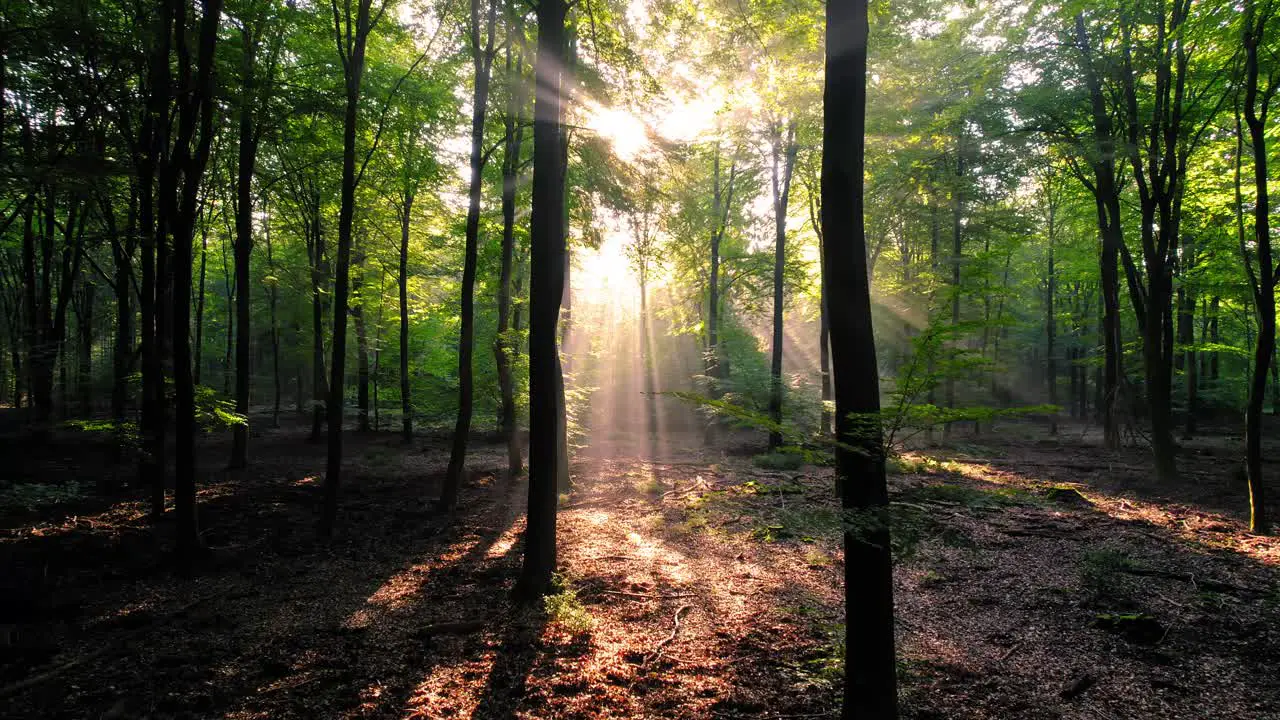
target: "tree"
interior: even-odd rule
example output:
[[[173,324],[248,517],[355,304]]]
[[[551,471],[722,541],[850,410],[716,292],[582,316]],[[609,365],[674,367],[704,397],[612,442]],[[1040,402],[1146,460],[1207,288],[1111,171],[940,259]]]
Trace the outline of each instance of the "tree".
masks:
[[[561,301],[564,294],[565,208],[562,99],[561,95],[567,6],[564,0],[544,0],[537,5],[538,44],[534,63],[536,92],[534,105],[532,203],[530,221],[530,260],[529,369],[530,423],[529,446],[529,494],[523,568],[516,587],[516,596],[526,602],[536,602],[548,588],[556,563],[556,506],[560,458],[558,448],[564,430],[557,420],[557,388],[561,380],[556,344]]]
[[[469,188],[463,275],[462,279],[459,354],[459,408],[453,436],[450,460],[440,497],[441,505],[450,511],[455,507],[465,463],[468,436],[472,418],[474,385],[472,359],[474,350],[474,294],[483,172],[489,154],[484,147],[484,132],[492,65],[494,59],[495,25],[498,0],[489,0],[485,22],[484,47],[481,46],[481,0],[470,0],[469,40],[474,72],[470,164],[471,174]]]
[[[343,72],[346,104],[343,121],[342,180],[333,298],[332,362],[327,405],[328,445],[323,507],[319,528],[320,537],[328,538],[332,535],[336,518],[341,475],[345,381],[346,339],[350,264],[356,188],[372,154],[366,155],[358,175],[356,165],[356,145],[359,108],[368,39],[372,30],[387,10],[387,0],[383,0],[375,13],[372,9],[373,0],[340,0],[331,0],[334,36]]]
[[[796,124],[792,119],[786,122],[776,121],[770,125],[771,182],[775,230],[772,344],[771,359],[771,390],[769,407],[771,420],[776,425],[782,425],[783,385],[782,370],[784,335],[784,287],[787,217],[791,183],[798,150],[796,139]],[[776,451],[782,443],[782,434],[776,430],[770,433],[769,442],[770,453]]]
[[[1245,0],[1243,17],[1244,79],[1244,117],[1252,149],[1255,190],[1253,220],[1256,267],[1241,232],[1240,244],[1258,322],[1258,330],[1254,345],[1246,409],[1246,468],[1249,485],[1250,513],[1250,531],[1266,534],[1270,531],[1262,471],[1262,413],[1269,370],[1273,368],[1276,339],[1276,291],[1278,269],[1275,265],[1271,243],[1266,126],[1271,102],[1280,86],[1280,75],[1269,71],[1266,84],[1260,87],[1260,54],[1276,12],[1276,3],[1268,1]],[[1243,134],[1237,119],[1238,154],[1242,154]],[[1239,176],[1237,171],[1237,197]]]
[[[196,513],[195,451],[195,403],[189,334],[190,326],[193,234],[199,208],[198,196],[202,178],[209,159],[214,133],[214,58],[223,0],[203,0],[198,34],[197,65],[194,77],[189,62],[179,63],[176,135],[162,178],[162,215],[170,221],[174,248],[174,284],[173,333],[175,404],[175,509],[177,517],[177,553],[184,566],[192,562],[201,545]],[[171,7],[174,29],[174,49],[179,58],[190,58],[186,0],[165,0]]]
[[[893,592],[887,490],[879,413],[879,382],[872,328],[872,318],[863,221],[863,197],[868,19],[866,0],[828,0],[827,10],[822,179],[822,268],[829,294],[829,314],[836,411],[836,471],[842,491],[845,564],[845,685],[842,718],[879,720],[897,718],[896,667],[894,651]]]
[[[508,18],[505,57],[505,77],[508,83],[506,108],[503,118],[504,132],[501,193],[502,235],[497,314],[498,318],[494,349],[501,399],[500,425],[507,444],[508,476],[515,477],[523,473],[523,461],[518,434],[512,361],[518,352],[518,340],[512,336],[511,318],[512,310],[512,282],[515,247],[516,196],[524,132],[525,90],[524,57],[522,52],[513,53],[513,32],[525,32],[512,18]]]

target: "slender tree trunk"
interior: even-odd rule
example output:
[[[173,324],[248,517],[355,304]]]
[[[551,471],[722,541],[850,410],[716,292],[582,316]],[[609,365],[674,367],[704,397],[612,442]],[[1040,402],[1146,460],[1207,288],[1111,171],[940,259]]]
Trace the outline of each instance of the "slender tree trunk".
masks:
[[[201,238],[202,242],[198,284],[196,299],[195,326],[195,339],[193,349],[193,383],[200,386],[202,369],[204,316],[207,261],[207,248],[209,229],[207,219],[201,226]]]
[[[169,63],[173,20],[172,9],[166,0],[158,0],[153,44],[148,64],[148,94],[141,122],[136,163],[138,169],[139,197],[138,201],[141,248],[140,327],[142,363],[142,391],[141,434],[143,447],[139,473],[142,484],[150,490],[150,518],[156,522],[165,512],[164,468],[165,464],[165,405],[159,306],[162,302],[161,289],[163,233],[162,218],[156,218],[156,183],[162,148],[167,144],[165,127],[167,119],[169,98]]]
[[[874,342],[863,216],[863,182],[866,88],[867,3],[863,0],[828,0],[827,9],[822,176],[821,182],[823,231],[822,268],[830,293],[829,300],[837,434],[836,472],[842,490],[845,566],[845,682],[842,717],[846,720],[891,720],[897,717],[897,700],[890,523],[879,410],[879,381]]]
[[[412,440],[413,426],[413,413],[409,371],[409,321],[407,285],[410,226],[414,196],[413,192],[406,192],[403,197],[401,221],[401,234],[399,250],[399,262],[397,279],[399,294],[399,373],[402,420],[402,437],[406,443]]]
[[[964,158],[963,133],[957,136],[955,180],[956,185],[952,192],[952,249],[950,261],[950,291],[952,344],[957,343],[961,308],[961,267],[963,255],[963,226],[964,200],[961,186],[964,180],[965,165]],[[945,381],[945,400],[947,408],[952,409],[956,408],[955,385],[955,372],[948,372]],[[944,437],[949,436],[952,427],[949,422],[943,427]]]
[[[1220,310],[1220,304],[1221,298],[1215,295],[1210,302],[1210,325],[1209,329],[1210,337],[1210,342],[1216,345],[1221,342],[1218,319]],[[1219,379],[1220,368],[1219,361],[1219,352],[1215,349],[1210,355],[1209,372],[1210,378],[1216,384]]]
[[[649,313],[647,298],[647,263],[639,270],[640,294],[640,329],[641,359],[646,412],[646,446],[648,450],[648,456],[651,460],[656,459],[658,451],[658,439],[659,429],[655,378],[656,368],[650,334]]]
[[[337,255],[334,280],[332,353],[331,376],[327,406],[328,442],[325,484],[319,536],[331,538],[336,521],[341,480],[342,446],[349,277],[356,189],[359,179],[356,173],[356,146],[359,106],[367,40],[373,24],[378,18],[369,16],[372,0],[345,0],[348,9],[344,35],[338,12],[334,12],[340,57],[344,72],[346,102],[343,127],[343,161]],[[353,18],[350,6],[353,1],[358,5]]]
[[[202,545],[197,520],[194,437],[196,428],[190,339],[192,244],[198,207],[197,198],[201,179],[211,151],[214,106],[213,63],[223,0],[202,0],[198,39],[198,70],[193,83],[189,67],[181,67],[184,94],[191,98],[179,108],[176,140],[164,176],[163,215],[170,219],[174,242],[173,271],[173,335],[175,402],[175,474],[176,551],[181,567],[189,569]],[[171,0],[174,7],[178,57],[186,57],[187,7],[184,0]],[[182,179],[181,192],[174,181],[180,172]]]
[[[514,235],[517,181],[523,135],[522,111],[525,103],[521,92],[523,57],[512,58],[510,26],[507,32],[506,73],[515,89],[510,91],[504,123],[507,139],[504,146],[501,205],[503,222],[498,299],[498,325],[494,348],[501,398],[500,423],[507,446],[508,466],[508,478],[514,478],[523,473],[523,461],[516,423],[516,409],[514,385],[511,368],[515,347],[510,327],[512,299],[512,281],[515,239]]]
[[[1050,210],[1049,219],[1046,306],[1046,337],[1047,377],[1049,404],[1056,406],[1058,402],[1058,371],[1056,357],[1056,312],[1055,308],[1056,290],[1056,278],[1054,237],[1054,213]],[[1050,434],[1056,434],[1058,429],[1058,412],[1054,410],[1051,418]]]
[[[247,23],[242,29],[241,93],[239,107],[239,134],[236,187],[235,220],[236,238],[233,246],[236,284],[235,389],[235,405],[237,413],[247,416],[249,406],[251,377],[250,358],[250,304],[251,300],[250,267],[253,244],[253,180],[257,156],[257,138],[253,106],[257,96],[255,89],[255,58],[258,40],[253,35],[253,31]],[[234,429],[230,468],[235,469],[247,467],[248,424],[238,424]]]
[[[267,254],[268,272],[272,275],[272,279],[268,286],[268,291],[273,368],[274,405],[273,410],[273,427],[279,427],[279,421],[282,399],[282,389],[280,365],[280,333],[278,321],[278,280],[275,276],[275,272],[270,231],[270,216],[268,215],[264,230],[264,236]]]
[[[772,181],[775,239],[773,290],[773,330],[771,360],[771,390],[769,406],[770,419],[778,427],[782,422],[783,388],[782,372],[784,335],[784,282],[786,235],[786,218],[792,172],[798,148],[795,143],[795,124],[788,122],[784,137],[781,125],[774,125],[772,141]],[[782,445],[783,437],[779,429],[773,429],[769,436],[769,452],[775,452]]]
[[[1266,11],[1259,17],[1254,0],[1245,0],[1244,9],[1245,86],[1244,109],[1252,147],[1255,191],[1254,216],[1254,242],[1256,246],[1258,269],[1250,272],[1258,321],[1258,331],[1253,360],[1246,411],[1246,466],[1249,484],[1250,508],[1250,531],[1261,534],[1269,534],[1270,526],[1262,469],[1262,415],[1268,372],[1272,364],[1276,346],[1276,325],[1275,292],[1277,281],[1270,236],[1270,211],[1268,183],[1268,160],[1266,140],[1266,124],[1271,94],[1263,94],[1259,109],[1259,48],[1263,46],[1268,17]],[[1244,259],[1247,265],[1250,261],[1246,251]]]
[[[536,94],[534,107],[532,207],[530,221],[531,249],[531,270],[529,362],[530,401],[529,494],[523,568],[516,587],[516,596],[526,603],[537,603],[548,587],[556,564],[556,515],[559,450],[556,391],[561,378],[556,344],[557,328],[565,285],[563,274],[565,252],[564,223],[565,204],[561,92],[566,33],[567,4],[562,0],[545,0],[537,4],[538,44],[534,65]]]
[[[326,379],[324,339],[325,335],[323,317],[328,280],[323,231],[319,211],[319,196],[313,198],[316,212],[311,223],[312,240],[310,244],[313,250],[312,265],[312,339],[313,371],[312,394],[312,426],[310,436],[310,442],[319,443],[322,439],[328,399],[328,388]]]
[[[80,413],[88,417],[92,414],[93,399],[92,374],[92,352],[94,337],[94,316],[95,284],[86,281],[81,288],[82,302],[77,317],[79,359],[77,371],[77,389],[79,397]]]
[[[126,233],[128,237],[112,244],[114,264],[114,289],[116,308],[115,337],[113,351],[112,374],[112,418],[118,425],[126,421],[126,408],[128,401],[129,381],[133,368],[133,349],[134,343],[132,293],[132,258],[136,229],[137,188],[131,184],[130,193],[130,207]]]
[[[233,362],[235,342],[235,313],[236,305],[235,296],[236,286],[231,268],[228,264],[227,251],[228,242],[224,240],[221,247],[225,297],[225,339],[222,368],[223,372],[223,395],[231,395],[232,389],[234,366]]]
[[[456,506],[466,459],[467,445],[473,411],[474,291],[478,251],[478,239],[483,173],[487,158],[483,146],[494,42],[497,0],[489,0],[484,48],[481,47],[480,0],[471,0],[471,48],[474,71],[474,83],[471,140],[469,200],[465,231],[465,247],[461,294],[459,357],[459,408],[452,440],[450,460],[440,498],[441,506],[450,511]]]
[[[1123,242],[1123,233],[1115,175],[1116,146],[1112,121],[1097,72],[1093,66],[1093,58],[1083,14],[1079,12],[1075,18],[1077,47],[1084,64],[1086,84],[1090,94],[1095,145],[1097,150],[1097,159],[1093,164],[1095,206],[1101,239],[1100,272],[1103,316],[1101,326],[1104,353],[1103,384],[1099,390],[1102,402],[1098,407],[1103,420],[1105,448],[1119,449],[1120,435],[1116,409],[1122,372],[1119,309],[1119,279],[1117,266]]]
[[[353,261],[356,271],[353,287],[354,292],[358,299],[358,303],[352,310],[357,338],[357,400],[358,432],[368,432],[370,428],[370,380],[368,336],[363,295],[362,291],[365,259],[364,252],[357,247],[356,256]]]

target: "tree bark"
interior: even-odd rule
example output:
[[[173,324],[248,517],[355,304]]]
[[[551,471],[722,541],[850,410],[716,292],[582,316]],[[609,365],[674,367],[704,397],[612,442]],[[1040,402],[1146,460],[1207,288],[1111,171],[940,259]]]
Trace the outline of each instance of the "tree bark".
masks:
[[[235,218],[236,239],[233,246],[236,288],[235,384],[235,406],[238,414],[247,415],[249,405],[251,376],[250,361],[250,266],[253,244],[253,181],[257,157],[258,135],[255,128],[256,76],[256,51],[259,40],[253,23],[245,21],[241,30],[242,47],[240,75],[241,89],[238,118],[239,132],[236,187]],[[234,427],[230,468],[238,469],[247,467],[248,424],[239,424]]]
[[[407,285],[410,226],[414,196],[413,191],[406,191],[402,199],[401,232],[397,281],[399,294],[399,374],[402,421],[402,438],[407,443],[412,439],[413,427],[413,414],[409,372],[409,322]]]
[[[356,173],[356,139],[358,130],[359,104],[368,36],[381,15],[382,6],[377,17],[370,16],[372,0],[345,0],[347,11],[345,24],[334,9],[334,30],[344,74],[345,104],[343,127],[343,154],[337,254],[334,280],[332,358],[327,408],[328,442],[322,513],[318,530],[321,537],[327,539],[332,536],[336,520],[341,479],[342,447],[349,276],[356,189],[359,179]],[[354,15],[350,12],[353,1],[357,6]]]
[[[1260,16],[1253,0],[1245,0],[1244,9],[1245,86],[1244,113],[1252,147],[1255,191],[1254,214],[1254,231],[1258,268],[1253,272],[1247,251],[1243,258],[1249,270],[1258,322],[1258,332],[1254,349],[1246,411],[1246,463],[1250,502],[1250,531],[1268,535],[1270,526],[1262,466],[1262,413],[1269,370],[1273,360],[1276,340],[1275,294],[1277,269],[1274,263],[1270,233],[1270,210],[1268,188],[1268,159],[1266,141],[1266,121],[1274,87],[1268,88],[1259,99],[1259,48],[1264,44],[1268,15],[1265,11]]]
[[[773,287],[773,327],[771,361],[771,382],[769,408],[770,419],[776,427],[782,425],[783,387],[782,373],[784,334],[784,282],[786,235],[786,218],[792,174],[798,150],[795,140],[796,128],[794,122],[788,122],[784,135],[780,124],[775,123],[772,132],[772,185],[775,228],[775,241]],[[769,452],[776,452],[784,440],[779,429],[773,429],[769,436]]]
[[[504,144],[501,205],[503,222],[498,300],[498,325],[494,348],[501,398],[500,423],[507,446],[508,477],[513,478],[523,473],[523,460],[518,436],[514,387],[511,366],[516,351],[511,329],[512,283],[515,238],[514,234],[517,184],[523,135],[523,56],[512,57],[511,47],[511,26],[507,31],[506,73],[510,86],[504,125],[507,140]]]
[[[863,0],[828,0],[827,8],[822,177],[821,181],[823,234],[822,267],[828,287],[837,430],[836,469],[842,495],[845,563],[845,681],[842,716],[845,720],[891,720],[898,716],[895,659],[892,570],[887,488],[880,422],[879,378],[874,343],[863,217],[863,194],[866,81],[867,3]]]
[[[518,599],[535,605],[548,588],[557,561],[556,516],[559,447],[556,393],[561,378],[556,342],[561,303],[564,294],[565,214],[561,89],[565,46],[567,5],[564,0],[544,0],[537,5],[538,43],[534,65],[536,94],[534,104],[532,204],[530,222],[531,245],[530,336],[529,342],[530,384],[529,494],[523,567],[515,591]]]
[[[464,262],[461,292],[459,359],[459,407],[453,435],[450,459],[440,498],[441,506],[450,511],[456,506],[463,472],[473,411],[474,291],[478,251],[478,239],[483,173],[487,158],[483,146],[494,42],[497,0],[489,0],[485,29],[485,46],[481,46],[481,0],[471,0],[470,41],[474,73],[468,212],[466,220]]]

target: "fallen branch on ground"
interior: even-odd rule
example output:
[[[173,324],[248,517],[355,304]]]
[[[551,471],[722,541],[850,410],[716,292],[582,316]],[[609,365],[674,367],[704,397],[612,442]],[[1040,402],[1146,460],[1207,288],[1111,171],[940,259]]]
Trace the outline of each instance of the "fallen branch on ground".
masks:
[[[466,634],[478,631],[484,628],[488,622],[484,620],[465,621],[440,623],[423,627],[415,633],[420,637],[429,637],[438,635],[461,634]]]
[[[673,627],[671,632],[665,639],[661,641],[651,653],[643,662],[642,666],[646,665],[661,656],[663,649],[673,641],[676,637],[680,627],[680,619],[682,614],[692,609],[692,605],[682,605],[675,613],[673,619]]]
[[[696,593],[685,593],[665,595],[659,594],[645,594],[611,590],[602,590],[601,593],[616,595],[631,598],[649,600],[678,599],[683,598],[694,597]]]

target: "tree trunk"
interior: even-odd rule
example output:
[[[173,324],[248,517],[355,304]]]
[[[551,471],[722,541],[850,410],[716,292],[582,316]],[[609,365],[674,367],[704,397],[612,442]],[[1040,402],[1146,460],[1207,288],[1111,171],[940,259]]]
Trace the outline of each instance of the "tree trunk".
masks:
[[[523,473],[523,461],[517,429],[514,383],[511,367],[515,349],[510,326],[512,299],[512,285],[517,179],[523,135],[522,111],[524,106],[522,75],[523,57],[515,57],[514,64],[511,49],[511,27],[507,29],[506,74],[513,87],[509,92],[504,124],[507,139],[504,145],[501,206],[503,223],[498,298],[498,325],[494,348],[501,398],[500,423],[507,446],[508,478],[514,478]]]
[[[1058,405],[1058,371],[1056,359],[1056,312],[1055,308],[1056,290],[1056,274],[1054,249],[1054,214],[1051,208],[1049,215],[1046,308],[1046,353],[1047,361],[1046,376],[1048,387],[1049,404],[1054,406]],[[1055,409],[1051,417],[1050,434],[1056,434],[1058,429],[1058,413]]]
[[[1102,401],[1098,408],[1103,420],[1105,448],[1119,449],[1120,437],[1116,405],[1119,393],[1122,345],[1120,336],[1118,263],[1123,241],[1123,229],[1115,177],[1116,150],[1112,120],[1093,61],[1083,14],[1077,14],[1075,19],[1078,49],[1084,62],[1085,78],[1091,100],[1094,140],[1098,158],[1092,164],[1094,179],[1093,191],[1102,246],[1099,258],[1102,301],[1102,317],[1101,330],[1104,350],[1103,383],[1099,390]]]
[[[312,365],[313,371],[312,394],[312,426],[309,441],[319,443],[323,437],[328,391],[325,368],[324,331],[323,313],[328,282],[323,231],[319,211],[319,196],[312,196],[315,213],[310,223],[312,259],[311,277],[312,285]]]
[[[563,119],[561,93],[565,45],[567,4],[562,0],[545,0],[537,5],[538,42],[535,63],[535,87],[543,90],[535,94],[534,118],[532,204],[530,222],[531,248],[531,270],[529,362],[530,431],[529,450],[529,494],[524,562],[515,593],[525,603],[536,604],[547,589],[556,565],[556,514],[559,453],[556,390],[561,378],[556,345],[557,327],[564,290],[565,239],[564,234],[565,196],[561,125]]]
[[[1245,0],[1244,9],[1245,89],[1245,119],[1252,144],[1255,188],[1254,231],[1258,265],[1257,272],[1249,271],[1258,322],[1258,331],[1252,364],[1246,413],[1246,465],[1249,487],[1251,532],[1268,535],[1270,527],[1262,467],[1262,413],[1267,381],[1267,374],[1272,364],[1276,341],[1276,315],[1275,302],[1276,274],[1270,236],[1270,210],[1268,190],[1268,159],[1266,141],[1266,121],[1271,94],[1263,94],[1259,109],[1259,47],[1263,45],[1268,16],[1265,12],[1259,17],[1253,0]],[[1244,259],[1247,265],[1250,261],[1246,252]]]
[[[1219,324],[1218,320],[1221,298],[1215,295],[1210,302],[1210,342],[1216,345],[1221,342],[1219,331]],[[1212,381],[1216,384],[1219,379],[1220,368],[1219,361],[1219,352],[1215,349],[1210,355],[1209,374]]]
[[[282,389],[280,365],[280,334],[278,320],[278,280],[275,276],[275,272],[270,230],[270,215],[268,214],[264,228],[264,236],[267,254],[268,270],[272,277],[268,287],[271,341],[272,345],[274,402],[273,411],[273,427],[279,427],[279,421],[282,399]]]
[[[207,246],[209,231],[208,220],[201,225],[201,238],[202,242],[198,285],[196,298],[195,327],[195,339],[193,349],[193,382],[198,386],[201,382],[202,369],[204,316],[207,261]]]
[[[879,379],[875,351],[863,221],[863,193],[866,80],[867,3],[863,0],[828,0],[827,10],[822,176],[821,180],[823,228],[822,268],[830,294],[829,301],[837,435],[836,472],[842,490],[845,566],[845,682],[842,717],[846,720],[891,720],[897,717],[897,700],[889,508],[880,423]]]
[[[406,192],[403,197],[401,221],[401,234],[399,250],[399,262],[397,279],[399,294],[399,374],[402,418],[402,437],[406,443],[412,440],[413,424],[413,414],[409,372],[409,322],[407,286],[410,225],[414,196],[413,192]]]
[[[196,427],[190,340],[192,246],[200,182],[209,158],[213,136],[214,90],[214,56],[223,0],[203,0],[198,37],[198,70],[193,83],[190,66],[180,67],[183,94],[191,97],[190,101],[179,105],[176,138],[163,178],[162,215],[170,220],[174,243],[173,270],[173,335],[175,402],[175,473],[176,551],[181,568],[189,569],[202,545],[197,520],[194,439]],[[186,7],[184,0],[170,0],[174,7],[177,55],[188,58]],[[175,180],[181,174],[181,191]]]
[[[256,95],[255,59],[257,40],[247,23],[242,28],[241,95],[239,105],[239,133],[236,188],[235,217],[236,240],[233,246],[236,284],[235,393],[236,412],[245,417],[248,413],[251,380],[250,355],[250,266],[253,243],[253,180],[257,156],[257,136],[254,116]],[[237,469],[247,467],[248,424],[237,424],[234,429],[230,468]]]
[[[352,290],[360,302],[352,309],[357,338],[357,431],[362,433],[370,431],[370,378],[368,337],[363,296],[362,292],[365,258],[363,251],[357,248],[353,262],[356,272]]]
[[[96,287],[93,283],[85,282],[81,288],[82,303],[77,314],[78,345],[79,353],[77,373],[77,390],[79,397],[80,412],[85,416],[91,416],[93,401],[92,372],[92,361],[94,304]]]
[[[782,375],[784,332],[784,285],[786,230],[786,217],[791,179],[798,148],[795,142],[795,123],[788,122],[785,138],[780,124],[775,124],[772,131],[772,185],[775,228],[775,241],[773,287],[773,329],[771,359],[771,388],[769,406],[770,419],[775,426],[782,425],[783,387]],[[783,435],[776,427],[769,434],[769,452],[777,452],[783,441]]]
[[[133,367],[133,347],[134,343],[132,294],[132,257],[137,229],[135,225],[137,199],[136,186],[130,185],[130,207],[126,233],[127,237],[112,243],[114,266],[113,286],[116,305],[115,332],[112,367],[112,418],[119,425],[126,421],[126,407],[128,402],[129,380]]]
[[[360,94],[368,36],[376,19],[370,16],[371,0],[345,0],[348,8],[345,33],[340,26],[334,29],[339,37],[339,52],[344,72],[346,102],[343,126],[343,161],[336,265],[334,278],[332,356],[327,412],[328,428],[328,447],[322,513],[318,530],[321,537],[327,539],[332,536],[336,520],[341,479],[342,445],[349,279],[356,188],[359,180],[356,174],[356,142]],[[353,17],[349,7],[352,1],[357,2],[357,10]],[[341,24],[339,14],[334,12],[334,22]]]
[[[494,42],[497,0],[489,0],[486,22],[486,41],[482,50],[480,34],[480,0],[471,0],[470,42],[474,72],[474,83],[471,136],[469,201],[465,230],[465,247],[461,294],[459,357],[459,407],[453,435],[450,459],[440,498],[442,507],[450,511],[456,506],[466,459],[467,445],[473,411],[474,291],[478,251],[478,239],[483,173],[487,157],[483,146]]]

